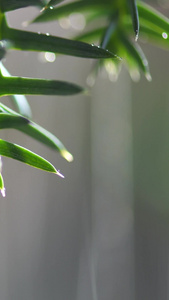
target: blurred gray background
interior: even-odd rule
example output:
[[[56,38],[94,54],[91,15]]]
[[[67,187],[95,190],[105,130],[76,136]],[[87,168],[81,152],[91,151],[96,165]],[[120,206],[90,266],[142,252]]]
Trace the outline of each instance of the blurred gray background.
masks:
[[[169,53],[145,44],[143,47],[148,58],[153,81],[149,83],[142,77],[139,83],[133,83],[124,67],[116,84],[109,80],[104,72],[98,77],[88,96],[48,97],[44,96],[28,97],[33,113],[33,120],[53,133],[66,145],[75,158],[73,163],[68,163],[52,150],[13,130],[2,131],[1,138],[20,144],[50,160],[65,176],[64,180],[51,174],[46,173],[9,159],[3,158],[3,172],[6,189],[6,198],[0,198],[0,299],[5,300],[112,300],[169,300]],[[13,75],[50,78],[72,81],[86,86],[86,79],[92,67],[92,61],[83,59],[58,56],[53,63],[45,62],[43,54],[33,53],[10,52],[7,57],[4,64]],[[10,25],[22,29],[22,22],[37,15],[37,9],[30,8],[9,13]],[[69,30],[64,30],[55,22],[42,25],[31,25],[26,29],[68,36]],[[8,98],[2,98],[3,103],[11,105]]]

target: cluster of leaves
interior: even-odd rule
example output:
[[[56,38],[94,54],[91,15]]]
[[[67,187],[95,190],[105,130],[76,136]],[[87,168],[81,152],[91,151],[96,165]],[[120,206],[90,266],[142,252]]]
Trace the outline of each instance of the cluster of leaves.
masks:
[[[164,47],[169,46],[169,23],[168,19],[148,6],[139,1],[133,0],[77,0],[74,2],[69,2],[62,0],[0,0],[0,59],[2,61],[9,49],[28,51],[45,51],[86,58],[94,58],[101,64],[105,64],[106,67],[113,76],[117,77],[122,61],[126,63],[132,76],[138,76],[140,70],[143,71],[147,79],[151,79],[147,60],[143,52],[136,42],[133,38],[133,35],[137,41],[140,31],[140,37],[146,36],[146,39]],[[17,77],[11,76],[1,62],[0,67],[0,96],[6,96],[10,95],[16,107],[17,112],[0,103],[0,128],[14,128],[26,134],[59,152],[67,161],[72,161],[73,157],[67,150],[63,144],[52,134],[32,121],[31,112],[30,107],[25,96],[26,94],[43,95],[71,95],[86,91],[76,84],[60,81],[44,79]],[[28,6],[36,6],[40,8],[40,14],[31,22],[43,22],[54,21],[60,18],[67,17],[72,13],[82,13],[85,17],[87,26],[92,24],[92,30],[86,29],[84,33],[77,37],[71,40],[46,34],[35,33],[22,30],[17,30],[9,26],[6,17],[7,12]],[[23,162],[37,168],[63,176],[52,164],[43,158],[27,149],[0,139],[0,156],[6,156]],[[5,191],[2,175],[2,163],[0,163],[0,189],[4,197]],[[97,42],[97,46],[91,43]],[[100,28],[97,24],[101,24]]]

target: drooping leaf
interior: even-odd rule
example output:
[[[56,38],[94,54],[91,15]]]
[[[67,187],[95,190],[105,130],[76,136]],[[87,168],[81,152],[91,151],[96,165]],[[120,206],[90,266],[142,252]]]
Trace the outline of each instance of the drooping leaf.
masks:
[[[23,95],[14,95],[10,97],[12,98],[10,99],[12,99],[15,106],[20,114],[30,119],[32,118],[32,114],[31,109],[27,100],[25,96]],[[9,72],[7,70],[1,62],[0,64],[0,69],[2,73],[3,76],[11,76]]]
[[[59,152],[61,156],[70,162],[73,160],[73,157],[71,153],[70,153],[59,139],[51,133],[42,127],[35,123],[31,121],[28,122],[30,123],[28,123],[23,126],[15,126],[14,128],[21,131],[22,132],[39,141],[53,149]],[[20,115],[18,114],[13,110],[1,103],[0,106],[0,111],[4,113],[7,113],[11,115],[18,116],[20,117]]]
[[[0,80],[0,96],[13,95],[18,94],[23,95],[21,94],[34,95],[71,95],[79,93],[83,91],[83,90],[84,89],[79,86],[78,85],[60,81],[52,80],[38,79],[19,77],[1,77]]]
[[[14,159],[29,165],[36,168],[49,172],[58,174],[59,176],[60,174],[51,163],[44,159],[44,158],[29,150],[16,144],[11,143],[4,140],[0,139],[0,155],[3,156]]]
[[[143,72],[147,79],[147,80],[151,81],[151,77],[149,69],[148,62],[142,50],[138,44],[134,44],[130,41],[128,37],[127,37],[122,33],[118,36],[120,36],[120,39],[127,54],[131,59],[132,60],[134,60],[137,65]]]
[[[135,35],[135,40],[137,41],[139,33],[139,18],[137,4],[136,5],[136,0],[128,0],[129,7],[131,14],[131,15],[133,26],[134,31]]]
[[[21,126],[25,125],[29,123],[29,120],[21,116],[17,116],[11,115],[7,113],[0,113],[0,129],[9,128],[13,128],[17,126]]]

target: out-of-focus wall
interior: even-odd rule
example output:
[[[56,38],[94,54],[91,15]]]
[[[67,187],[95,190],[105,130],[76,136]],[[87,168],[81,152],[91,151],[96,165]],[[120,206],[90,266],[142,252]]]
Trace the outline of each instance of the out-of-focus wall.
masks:
[[[18,132],[8,130],[1,132],[1,137],[29,148],[50,160],[66,176],[63,180],[51,174],[45,173],[9,159],[3,159],[3,173],[7,190],[7,198],[0,201],[0,300],[44,300],[48,299],[75,300],[109,300],[168,299],[168,262],[168,229],[168,144],[168,81],[167,53],[147,47],[146,52],[150,60],[153,82],[148,84],[143,78],[139,83],[132,84],[126,70],[122,70],[118,83],[114,83],[103,77],[99,77],[91,91],[91,97],[82,96],[62,97],[28,97],[34,114],[34,120],[55,134],[74,155],[75,161],[70,164],[66,162],[56,153]],[[38,53],[25,53],[17,52],[8,54],[5,64],[13,75],[53,78],[72,81],[84,85],[91,66],[90,60],[58,56],[53,64],[40,62]],[[33,8],[10,13],[11,26],[19,27],[21,23],[37,13]],[[30,29],[61,35],[63,31],[56,22],[46,25],[31,25]],[[9,101],[4,97],[3,103]]]

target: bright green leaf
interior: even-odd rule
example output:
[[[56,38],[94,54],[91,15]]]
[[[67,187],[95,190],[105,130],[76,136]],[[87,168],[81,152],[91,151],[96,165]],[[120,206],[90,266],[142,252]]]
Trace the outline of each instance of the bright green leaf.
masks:
[[[48,131],[42,127],[35,123],[31,121],[28,122],[30,123],[23,125],[25,126],[15,126],[14,128],[21,131],[22,132],[39,141],[55,150],[59,152],[61,156],[65,158],[67,161],[71,162],[73,159],[73,157],[71,153],[67,150],[63,144],[58,138]],[[1,103],[0,106],[0,111],[4,113],[8,113],[8,114],[21,117],[21,116],[11,109],[8,108],[8,107]],[[1,113],[0,115],[1,117]]]
[[[4,182],[1,172],[0,174],[0,190],[3,197],[5,197],[6,196],[5,191]]]
[[[31,151],[27,149],[16,144],[10,143],[4,140],[0,139],[0,155],[3,156],[14,159],[29,165],[36,168],[49,172],[56,173],[57,175],[61,175],[62,178],[62,176],[55,168],[53,165],[42,157]]]
[[[169,19],[159,12],[148,5],[144,3],[139,1],[138,4],[138,8],[140,19],[140,24],[146,25],[150,28],[157,28],[158,31],[158,28],[165,32],[169,34]]]

